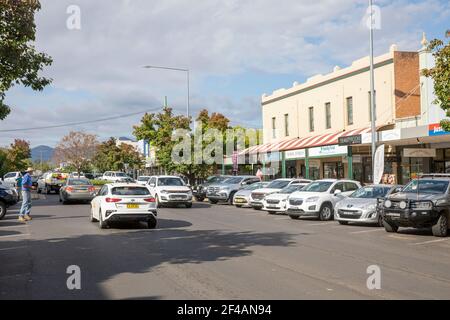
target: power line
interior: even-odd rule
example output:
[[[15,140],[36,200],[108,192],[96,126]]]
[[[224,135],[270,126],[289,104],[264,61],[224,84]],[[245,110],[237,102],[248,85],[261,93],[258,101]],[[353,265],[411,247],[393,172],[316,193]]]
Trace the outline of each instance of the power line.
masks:
[[[162,108],[158,107],[160,108],[156,108],[123,115],[116,116],[104,118],[93,120],[84,121],[62,124],[58,125],[38,127],[28,128],[12,129],[4,130],[0,130],[0,133],[14,132],[25,131],[32,131],[37,130],[50,129],[68,127],[86,124],[98,123],[101,122],[113,120],[124,118],[128,118],[137,115],[149,112],[152,112],[160,110]]]

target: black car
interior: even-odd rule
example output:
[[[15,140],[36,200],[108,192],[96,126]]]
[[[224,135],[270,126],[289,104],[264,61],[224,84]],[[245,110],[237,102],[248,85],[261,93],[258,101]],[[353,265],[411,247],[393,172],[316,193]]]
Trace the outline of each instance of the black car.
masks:
[[[207,187],[213,184],[216,184],[221,182],[231,177],[232,176],[212,176],[207,179],[204,183],[197,186],[194,186],[193,190],[193,194],[197,202],[202,202],[206,199]]]
[[[6,214],[7,210],[7,208],[16,204],[17,204],[18,200],[18,195],[16,190],[12,188],[7,187],[0,185],[0,220],[4,218]]]
[[[384,220],[384,226],[387,232],[397,232],[400,227],[427,228],[431,228],[434,236],[441,237],[447,236],[450,225],[450,175],[436,174],[428,174],[410,182],[401,192],[388,196],[381,207]]]

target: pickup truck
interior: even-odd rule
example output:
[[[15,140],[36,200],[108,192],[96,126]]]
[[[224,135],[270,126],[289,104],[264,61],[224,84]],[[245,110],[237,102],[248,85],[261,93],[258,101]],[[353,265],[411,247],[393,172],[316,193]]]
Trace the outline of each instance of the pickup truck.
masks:
[[[62,186],[65,184],[69,174],[61,173],[48,172],[41,176],[38,181],[37,192],[40,193],[44,193],[49,194],[52,192],[54,192],[58,194]]]

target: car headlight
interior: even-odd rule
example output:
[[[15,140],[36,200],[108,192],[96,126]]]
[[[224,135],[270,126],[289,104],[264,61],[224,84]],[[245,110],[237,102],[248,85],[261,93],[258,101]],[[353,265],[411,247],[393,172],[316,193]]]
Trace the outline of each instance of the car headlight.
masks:
[[[392,202],[390,200],[386,200],[384,204],[385,207],[387,208],[391,208],[392,206]]]
[[[167,190],[163,190],[162,189],[161,194],[168,194],[168,191]]]
[[[369,205],[367,208],[368,211],[375,211],[377,207],[377,205],[375,204],[371,204],[373,205]]]
[[[405,201],[401,201],[403,202],[400,202],[399,206],[401,210],[402,209],[403,210],[407,208],[407,203]]]
[[[307,199],[306,200],[307,203],[317,202],[319,199],[319,197],[312,197]]]
[[[5,192],[10,195],[14,195],[13,191],[8,189],[6,189]]]
[[[230,187],[223,187],[219,190],[224,191],[225,191],[225,192],[230,190]]]

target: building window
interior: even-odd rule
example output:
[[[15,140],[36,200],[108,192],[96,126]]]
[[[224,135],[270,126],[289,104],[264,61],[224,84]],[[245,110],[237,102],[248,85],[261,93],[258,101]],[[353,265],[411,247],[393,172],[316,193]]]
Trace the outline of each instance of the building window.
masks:
[[[285,130],[285,136],[288,137],[289,135],[289,114],[285,114],[284,116]]]
[[[309,126],[310,132],[314,132],[314,107],[310,107],[309,110]]]
[[[331,103],[326,103],[325,105],[326,121],[326,129],[330,129],[331,127]]]
[[[348,98],[347,99],[347,121],[348,125],[353,125],[353,99],[354,98],[350,97]]]
[[[272,119],[272,135],[273,139],[276,139],[276,119],[274,116]]]
[[[368,102],[369,117],[369,121],[372,121],[372,117],[371,102],[371,93],[369,90],[368,95],[368,100],[369,104]],[[376,97],[377,99],[376,91],[374,91],[375,101],[375,113],[376,111]]]

